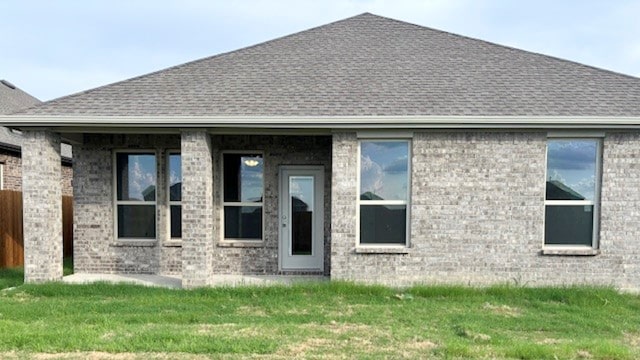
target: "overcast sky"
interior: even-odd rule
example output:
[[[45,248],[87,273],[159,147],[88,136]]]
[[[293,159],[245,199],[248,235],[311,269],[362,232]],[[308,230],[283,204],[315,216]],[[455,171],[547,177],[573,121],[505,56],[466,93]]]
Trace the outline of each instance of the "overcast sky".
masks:
[[[48,100],[193,60],[233,50],[366,12],[532,51],[555,56],[635,76],[640,77],[640,0],[534,0],[410,0],[262,0],[183,0],[175,1],[153,0],[0,0],[0,79],[5,79],[42,100]]]

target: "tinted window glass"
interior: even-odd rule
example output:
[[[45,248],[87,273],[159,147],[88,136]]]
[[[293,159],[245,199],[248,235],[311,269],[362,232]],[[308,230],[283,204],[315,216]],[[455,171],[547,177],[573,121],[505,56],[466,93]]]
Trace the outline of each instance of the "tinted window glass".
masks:
[[[181,205],[171,205],[170,208],[171,213],[170,215],[171,223],[170,228],[171,234],[171,238],[181,238],[181,234],[182,230],[181,225]]]
[[[181,201],[182,170],[181,165],[181,158],[180,154],[171,154],[169,157],[169,193],[170,201]]]
[[[224,180],[224,202],[262,202],[263,180],[263,160],[261,155],[255,154],[223,154]]]
[[[151,154],[135,153],[136,154],[117,153],[116,158],[117,196],[117,200],[136,201],[155,201],[156,193],[156,162],[155,155]]]
[[[224,206],[224,237],[228,239],[247,239],[254,240],[262,238],[262,206]]]
[[[118,238],[155,238],[156,236],[155,230],[156,226],[155,205],[118,205]]]
[[[408,170],[408,141],[363,141],[361,144],[360,186],[361,192],[360,196],[361,200],[407,200]]]
[[[360,242],[364,244],[405,244],[406,240],[406,205],[360,205],[360,212],[361,219],[360,224]]]
[[[591,246],[593,239],[593,215],[594,205],[561,206],[546,206],[545,221],[545,244],[550,245],[582,245]]]
[[[598,142],[596,140],[572,139],[563,140],[560,139],[548,140],[547,161],[547,177],[546,200],[594,200],[596,192],[596,162]]]

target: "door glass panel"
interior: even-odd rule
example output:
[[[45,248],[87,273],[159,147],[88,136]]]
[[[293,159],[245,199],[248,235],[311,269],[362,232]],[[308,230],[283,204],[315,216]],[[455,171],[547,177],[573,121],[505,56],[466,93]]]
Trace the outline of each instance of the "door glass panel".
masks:
[[[291,176],[289,179],[289,188],[291,221],[291,255],[312,255],[313,235],[313,221],[314,199],[314,180],[313,176]]]

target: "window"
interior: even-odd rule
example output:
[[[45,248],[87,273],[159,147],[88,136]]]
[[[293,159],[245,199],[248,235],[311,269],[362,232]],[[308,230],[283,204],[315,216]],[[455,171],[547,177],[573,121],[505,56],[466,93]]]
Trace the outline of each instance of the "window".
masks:
[[[116,224],[117,238],[124,239],[156,239],[156,157],[153,152],[115,152],[115,180],[116,192],[115,196],[116,210]]]
[[[182,236],[182,225],[181,220],[182,216],[181,199],[182,178],[181,157],[180,153],[176,152],[169,152],[168,159],[168,177],[167,181],[168,187],[169,214],[170,232],[170,239],[180,239]]]
[[[4,190],[4,163],[0,163],[0,190]]]
[[[409,141],[390,140],[360,141],[360,173],[359,196],[359,240],[361,245],[403,245],[407,244],[409,185],[410,178],[409,159]]]
[[[597,139],[549,139],[547,145],[547,171],[545,213],[545,246],[564,246],[597,247],[598,213],[601,141]]]
[[[263,158],[261,154],[253,153],[240,154],[236,153],[223,153],[223,207],[224,211],[223,230],[225,240],[262,240],[263,230]]]

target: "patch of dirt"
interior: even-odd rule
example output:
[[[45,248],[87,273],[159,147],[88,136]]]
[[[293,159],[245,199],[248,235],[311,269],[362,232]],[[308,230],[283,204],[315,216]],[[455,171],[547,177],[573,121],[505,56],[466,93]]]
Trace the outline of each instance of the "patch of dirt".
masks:
[[[626,343],[634,347],[640,347],[640,333],[624,333],[624,339]]]
[[[309,338],[301,342],[294,343],[283,349],[279,351],[277,355],[288,355],[298,357],[305,357],[306,353],[312,351],[328,346],[330,343],[328,339],[318,338]]]
[[[34,299],[34,297],[26,292],[20,291],[21,292],[16,292],[10,297],[18,302],[22,303],[35,300]]]
[[[223,329],[227,330],[235,328],[239,325],[238,324],[232,323],[223,323],[221,324],[201,324],[195,325],[195,332],[199,334],[209,334],[213,332],[216,332],[217,329]]]
[[[332,321],[328,324],[309,323],[300,325],[305,328],[309,328],[315,330],[327,330],[333,334],[338,335],[349,333],[358,333],[369,336],[383,335],[387,333],[377,328],[375,328],[369,325],[362,324],[358,324]]]
[[[408,350],[412,350],[421,351],[430,350],[436,348],[438,345],[428,340],[416,340],[414,341],[406,342],[402,347],[407,349]]]
[[[515,307],[511,307],[507,305],[495,305],[488,303],[483,304],[483,309],[488,310],[495,314],[500,315],[511,317],[520,317],[522,312],[521,309]]]
[[[337,306],[332,308],[328,311],[326,313],[327,316],[332,318],[347,317],[353,316],[357,312],[355,311],[360,311],[369,307],[368,305],[362,304],[354,304],[356,305],[348,304],[350,305]]]
[[[116,337],[116,333],[112,332],[108,332],[104,334],[100,337],[103,340],[112,340]]]
[[[578,352],[577,350],[576,356],[581,359],[589,359],[593,358],[593,355],[589,352],[585,350],[579,350]]]
[[[241,306],[236,309],[236,313],[240,314],[238,315],[251,316],[264,317],[268,316],[266,312],[262,309],[258,307],[250,306]]]
[[[546,338],[536,342],[537,344],[546,345],[554,345],[559,344],[565,342],[565,341],[558,339],[550,338]]]

